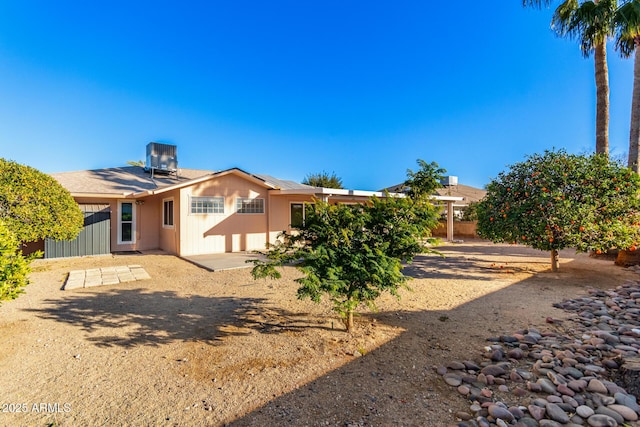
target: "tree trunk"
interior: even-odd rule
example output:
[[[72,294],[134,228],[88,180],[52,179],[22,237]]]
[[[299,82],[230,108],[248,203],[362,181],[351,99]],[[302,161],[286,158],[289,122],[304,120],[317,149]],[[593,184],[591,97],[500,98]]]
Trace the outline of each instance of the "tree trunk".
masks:
[[[353,310],[349,310],[347,314],[347,318],[345,320],[346,331],[349,332],[351,332],[353,327]]]
[[[553,272],[557,272],[559,268],[559,263],[558,258],[559,260],[558,252],[556,249],[552,249],[551,252],[551,267]]]
[[[619,372],[620,381],[625,390],[629,393],[637,397],[640,397],[640,358],[634,358],[628,358],[624,363],[621,368]]]
[[[640,173],[640,96],[640,40],[636,37],[635,42],[634,73],[633,92],[632,99],[631,116],[630,133],[629,148],[628,167],[637,173]]]
[[[596,153],[608,155],[609,151],[609,84],[608,69],[606,55],[606,42],[598,43],[595,47],[595,69],[596,91]]]

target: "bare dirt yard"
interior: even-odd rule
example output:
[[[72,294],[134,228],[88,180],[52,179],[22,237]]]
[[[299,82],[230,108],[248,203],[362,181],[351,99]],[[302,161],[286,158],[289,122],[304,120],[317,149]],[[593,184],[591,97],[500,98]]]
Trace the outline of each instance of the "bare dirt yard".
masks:
[[[23,295],[0,306],[0,426],[259,426],[282,425],[313,426],[455,426],[454,414],[469,404],[432,369],[451,360],[479,360],[487,337],[531,327],[546,330],[545,317],[562,318],[568,315],[551,304],[586,294],[589,288],[609,289],[640,277],[633,271],[615,266],[611,260],[596,259],[569,251],[561,252],[561,272],[551,273],[547,254],[521,247],[475,241],[441,246],[446,258],[420,255],[407,269],[412,290],[401,290],[401,300],[387,295],[379,300],[377,313],[362,310],[354,334],[346,334],[328,302],[319,305],[296,299],[298,271],[287,267],[281,281],[252,280],[249,268],[211,273],[179,258],[163,254],[121,255],[35,262],[30,284]],[[152,278],[116,285],[65,291],[60,290],[70,270],[140,264]]]

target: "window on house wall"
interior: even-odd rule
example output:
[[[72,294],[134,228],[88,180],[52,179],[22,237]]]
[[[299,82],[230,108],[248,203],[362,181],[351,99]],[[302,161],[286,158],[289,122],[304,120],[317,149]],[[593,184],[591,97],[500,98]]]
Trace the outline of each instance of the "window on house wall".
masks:
[[[191,214],[224,214],[224,197],[191,197]]]
[[[301,228],[304,223],[305,216],[304,203],[291,203],[290,208],[290,218],[291,222],[290,224],[292,228]]]
[[[236,212],[244,214],[260,214],[264,213],[264,199],[237,198],[236,201]]]
[[[174,199],[164,199],[163,202],[163,227],[173,227],[174,223]]]
[[[119,236],[119,243],[134,243],[135,241],[134,235],[135,227],[135,219],[134,202],[121,202],[119,205],[119,213],[118,217],[119,227],[118,232]]]
[[[299,228],[303,226],[306,219],[307,214],[312,207],[311,203],[304,203],[296,202],[290,204],[290,224],[291,228]]]

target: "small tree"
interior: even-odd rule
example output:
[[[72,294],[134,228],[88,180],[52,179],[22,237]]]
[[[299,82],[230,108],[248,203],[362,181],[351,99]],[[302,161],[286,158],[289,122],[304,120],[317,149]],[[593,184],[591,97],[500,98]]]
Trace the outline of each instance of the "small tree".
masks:
[[[629,169],[609,160],[605,155],[580,156],[568,154],[563,150],[530,155],[526,161],[511,166],[488,185],[486,197],[478,204],[478,234],[494,242],[513,242],[527,245],[537,249],[551,252],[552,271],[558,270],[558,250],[571,247],[581,252],[592,251],[600,252],[615,247],[623,249],[633,247],[640,238],[640,177]]]
[[[430,251],[424,244],[429,241],[430,231],[437,223],[434,205],[420,199],[386,197],[382,199],[372,198],[369,204],[355,205],[338,204],[334,205],[319,201],[309,205],[304,223],[295,233],[283,232],[279,241],[266,252],[267,261],[254,261],[255,266],[252,271],[254,278],[268,277],[276,279],[282,277],[276,268],[292,262],[304,275],[296,281],[301,285],[297,292],[298,298],[309,298],[319,303],[323,295],[327,295],[333,303],[334,309],[343,318],[347,331],[351,331],[353,326],[353,314],[359,305],[364,304],[375,310],[375,301],[385,290],[398,297],[398,289],[406,285],[407,277],[402,274],[402,262],[410,262],[416,254]]]
[[[422,159],[418,159],[417,162],[420,168],[417,172],[414,172],[410,169],[407,170],[407,179],[404,184],[404,188],[410,197],[423,196],[429,196],[434,194],[436,189],[443,187],[442,182],[446,170],[442,168],[435,162],[428,163]]]
[[[343,188],[342,181],[334,172],[330,174],[324,171],[320,173],[310,174],[306,176],[302,182],[303,184],[318,187],[330,188],[341,189]]]
[[[28,284],[28,275],[30,271],[29,265],[29,259],[24,257],[21,251],[17,250],[19,242],[15,235],[0,220],[0,301],[14,299],[23,292],[22,288]]]
[[[48,238],[59,240],[74,239],[82,229],[84,220],[83,215],[78,206],[67,190],[52,177],[33,168],[0,158],[0,218],[20,242],[28,242]]]

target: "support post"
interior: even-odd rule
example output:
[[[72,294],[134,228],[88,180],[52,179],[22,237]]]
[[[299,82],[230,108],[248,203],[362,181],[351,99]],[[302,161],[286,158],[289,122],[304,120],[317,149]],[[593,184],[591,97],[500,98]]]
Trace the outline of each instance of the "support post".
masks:
[[[454,215],[453,202],[451,201],[447,201],[447,241],[452,242],[454,238]]]

